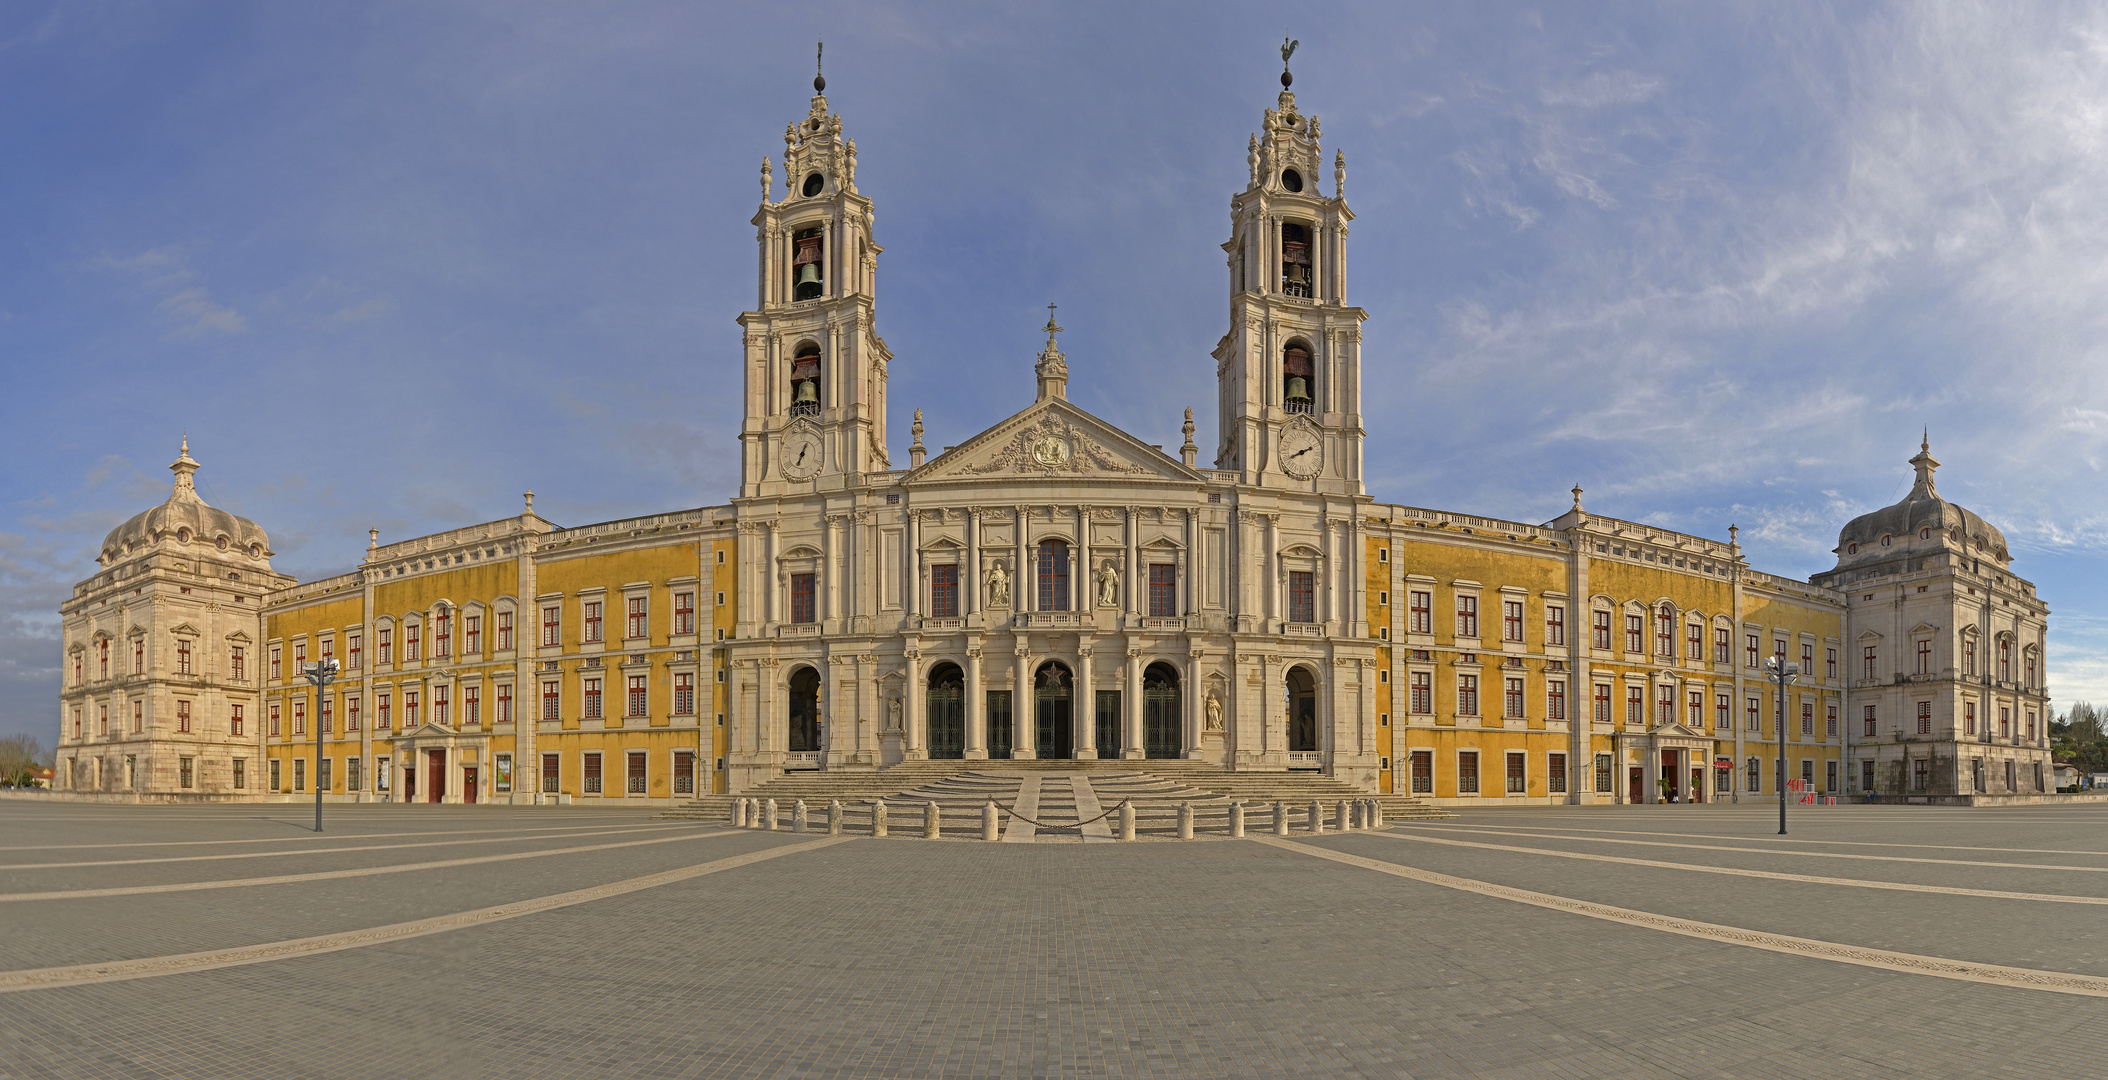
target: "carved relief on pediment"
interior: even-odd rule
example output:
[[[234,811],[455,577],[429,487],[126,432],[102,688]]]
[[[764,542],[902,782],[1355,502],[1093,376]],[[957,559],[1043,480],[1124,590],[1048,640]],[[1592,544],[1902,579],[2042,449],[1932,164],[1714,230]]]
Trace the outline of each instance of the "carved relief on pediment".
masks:
[[[979,475],[1001,472],[1048,476],[1101,474],[1122,475],[1151,475],[1158,471],[1143,465],[1124,461],[1087,433],[1055,414],[1047,413],[1036,422],[1024,426],[1002,441],[986,460],[961,468],[964,473]]]

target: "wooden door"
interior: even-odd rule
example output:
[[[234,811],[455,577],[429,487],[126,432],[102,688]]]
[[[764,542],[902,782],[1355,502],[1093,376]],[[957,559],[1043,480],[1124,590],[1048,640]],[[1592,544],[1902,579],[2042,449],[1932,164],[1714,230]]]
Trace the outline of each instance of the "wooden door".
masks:
[[[463,767],[463,802],[469,804],[477,803],[478,787],[478,767]]]

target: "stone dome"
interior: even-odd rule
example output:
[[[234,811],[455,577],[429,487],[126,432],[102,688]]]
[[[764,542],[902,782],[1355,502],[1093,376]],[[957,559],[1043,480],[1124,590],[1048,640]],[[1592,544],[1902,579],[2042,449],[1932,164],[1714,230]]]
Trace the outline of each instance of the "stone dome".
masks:
[[[162,504],[135,515],[105,536],[99,561],[107,567],[133,551],[165,541],[179,545],[202,545],[204,550],[262,560],[272,555],[268,534],[254,522],[208,505],[196,493],[193,475],[201,466],[188,455],[186,436],[178,460],[169,467],[176,477],[171,496]]]
[[[1840,570],[1945,551],[2004,565],[2011,559],[2003,533],[1970,510],[1939,497],[1932,476],[1939,463],[1929,454],[1929,440],[1921,444],[1920,454],[1910,460],[1918,475],[1907,497],[1892,505],[1852,519],[1841,531],[1835,552]]]

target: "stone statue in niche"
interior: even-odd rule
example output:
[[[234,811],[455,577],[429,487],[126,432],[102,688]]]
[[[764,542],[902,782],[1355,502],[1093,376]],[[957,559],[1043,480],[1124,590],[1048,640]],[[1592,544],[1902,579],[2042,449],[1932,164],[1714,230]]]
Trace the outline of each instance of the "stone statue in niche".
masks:
[[[991,565],[986,577],[987,601],[989,607],[1008,607],[1010,603],[1010,586],[1008,574],[1002,562],[998,561]]]
[[[1224,732],[1222,716],[1223,708],[1220,697],[1211,691],[1207,699],[1205,707],[1205,730],[1209,732]]]
[[[890,732],[899,732],[903,730],[902,720],[903,710],[902,700],[898,695],[888,698],[887,725],[885,731]]]
[[[1105,607],[1118,607],[1118,574],[1110,560],[1103,564],[1098,575],[1098,605]]]

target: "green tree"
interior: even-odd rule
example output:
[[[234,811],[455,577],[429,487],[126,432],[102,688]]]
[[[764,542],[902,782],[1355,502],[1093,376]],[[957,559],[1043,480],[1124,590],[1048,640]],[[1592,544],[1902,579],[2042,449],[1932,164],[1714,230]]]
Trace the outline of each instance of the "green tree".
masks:
[[[29,782],[29,770],[31,766],[46,764],[46,752],[40,743],[32,736],[19,734],[0,738],[0,785],[26,786]]]

